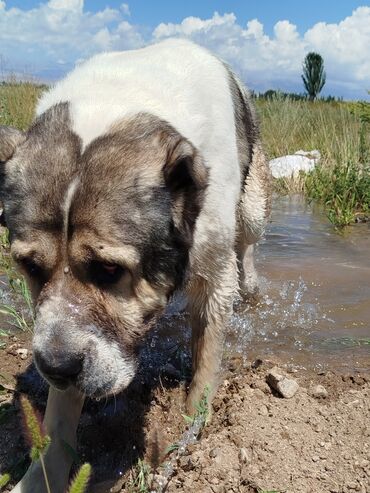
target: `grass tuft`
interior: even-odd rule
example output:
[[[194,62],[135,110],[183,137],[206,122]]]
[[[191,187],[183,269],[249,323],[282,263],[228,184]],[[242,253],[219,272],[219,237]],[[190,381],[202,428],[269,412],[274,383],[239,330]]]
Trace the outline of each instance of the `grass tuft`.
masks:
[[[68,493],[83,493],[86,491],[91,475],[92,469],[90,464],[84,463],[80,468],[72,482],[68,491]]]
[[[33,462],[40,461],[44,477],[47,493],[51,493],[51,490],[43,457],[51,441],[49,436],[45,434],[39,415],[36,412],[29,401],[25,396],[21,396],[20,402],[24,421],[25,433],[31,446],[30,456]]]
[[[50,437],[45,433],[42,425],[40,416],[36,413],[28,399],[23,395],[20,400],[24,423],[25,433],[31,447],[30,455],[32,460],[35,461],[39,460],[45,453],[50,443]]]
[[[0,475],[0,489],[1,489],[6,486],[9,482],[11,478],[9,474],[8,473],[4,473],[6,474]]]
[[[209,418],[209,413],[210,411],[209,406],[210,406],[209,402],[209,398],[211,391],[210,385],[206,385],[204,389],[202,397],[199,402],[195,405],[196,413],[192,416],[187,415],[182,413],[182,415],[186,423],[191,426],[196,422],[198,422],[202,428],[206,424]]]
[[[12,325],[21,330],[26,331],[32,331],[34,323],[33,310],[33,304],[31,294],[24,277],[15,269],[10,252],[9,235],[8,231],[5,227],[0,236],[0,269],[6,276],[10,287],[15,296],[24,306],[19,309],[15,308],[13,304],[1,303],[0,306],[0,313],[6,315]]]
[[[130,493],[149,493],[150,490],[149,477],[151,470],[150,466],[143,459],[139,459],[135,468],[132,474],[132,479],[129,488]]]
[[[321,203],[325,206],[329,220],[336,226],[344,226],[354,222],[357,214],[368,214],[370,211],[370,165],[364,166],[351,162],[346,163],[335,163],[333,167],[328,167],[318,166],[306,176],[305,183],[305,190],[307,198]]]

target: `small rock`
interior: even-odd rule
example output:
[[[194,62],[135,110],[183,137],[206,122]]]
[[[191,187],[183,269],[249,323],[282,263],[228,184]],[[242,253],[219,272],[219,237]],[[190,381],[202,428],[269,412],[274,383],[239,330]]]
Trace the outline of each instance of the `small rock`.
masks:
[[[21,348],[16,350],[17,355],[23,360],[27,359],[28,355],[28,349],[25,348]]]
[[[351,482],[347,482],[346,487],[347,485],[347,488],[356,490],[358,485],[357,482],[353,481],[349,481]]]
[[[318,456],[313,456],[312,459],[313,462],[318,462],[320,459],[320,457]]]
[[[253,363],[252,361],[251,368],[253,369],[257,369],[261,366],[263,365],[263,360],[259,358],[257,358]]]
[[[322,425],[318,423],[319,424],[315,424],[314,423],[313,428],[316,433],[321,433],[323,430],[324,429]]]
[[[333,486],[329,486],[329,489],[330,493],[339,493],[339,491],[340,491],[338,486],[334,485]]]
[[[251,461],[251,457],[249,453],[246,448],[242,447],[239,451],[239,459],[241,463],[250,463]]]
[[[218,447],[214,447],[216,448],[211,449],[209,453],[209,457],[211,458],[215,458],[216,457],[220,454],[220,448]]]
[[[291,398],[295,395],[299,388],[298,384],[295,379],[288,378],[283,375],[279,373],[279,369],[277,367],[273,367],[269,372],[267,376],[267,383],[274,389],[278,392],[285,398]]]
[[[189,456],[184,456],[186,457],[180,457],[179,461],[179,465],[182,469],[183,471],[187,472],[193,470],[195,466],[193,462]]]
[[[266,405],[262,405],[258,410],[258,414],[264,416],[268,416],[269,412],[267,407]]]
[[[328,392],[324,386],[320,385],[316,385],[311,391],[311,395],[315,398],[321,399],[319,398],[325,398],[328,396]]]
[[[260,390],[266,394],[270,394],[271,392],[271,390],[267,383],[264,380],[258,379],[256,381],[251,384],[251,388]]]

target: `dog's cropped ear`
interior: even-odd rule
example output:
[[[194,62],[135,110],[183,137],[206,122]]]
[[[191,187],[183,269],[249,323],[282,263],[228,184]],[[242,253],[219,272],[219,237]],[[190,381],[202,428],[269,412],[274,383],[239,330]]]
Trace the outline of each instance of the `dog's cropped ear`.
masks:
[[[17,146],[24,142],[26,138],[26,134],[23,132],[11,127],[5,126],[0,126],[0,162],[5,162],[9,160],[13,155],[15,151]]]
[[[163,169],[164,179],[166,186],[170,191],[172,199],[173,218],[175,226],[183,233],[192,237],[195,223],[203,204],[204,196],[208,182],[208,172],[200,155],[193,145],[185,139],[181,138],[168,147],[167,161]]]
[[[24,133],[18,130],[11,127],[4,126],[0,126],[0,225],[6,226],[2,198],[2,187],[4,179],[4,174],[5,170],[4,163],[10,159],[13,155],[15,151],[16,147],[25,141],[26,137]]]

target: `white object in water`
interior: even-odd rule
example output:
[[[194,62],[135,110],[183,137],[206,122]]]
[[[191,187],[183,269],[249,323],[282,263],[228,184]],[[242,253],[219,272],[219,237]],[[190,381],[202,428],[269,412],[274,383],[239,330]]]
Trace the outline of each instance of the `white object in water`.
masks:
[[[274,178],[291,177],[297,176],[300,171],[308,172],[313,170],[315,166],[319,161],[321,156],[319,150],[307,151],[299,150],[293,155],[282,156],[269,161],[269,165]]]

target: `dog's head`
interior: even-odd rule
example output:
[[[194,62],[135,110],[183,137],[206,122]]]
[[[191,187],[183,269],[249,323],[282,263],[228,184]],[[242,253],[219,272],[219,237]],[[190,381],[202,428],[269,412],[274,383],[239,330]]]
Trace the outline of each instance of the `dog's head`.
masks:
[[[0,197],[3,204],[5,221],[10,233],[12,256],[27,279],[35,302],[36,318],[34,341],[34,359],[39,370],[50,383],[61,389],[73,383],[86,395],[97,397],[120,391],[128,385],[134,376],[138,343],[153,317],[162,311],[173,291],[183,285],[197,217],[201,208],[207,181],[207,171],[196,149],[171,126],[151,115],[139,114],[114,126],[105,134],[94,140],[83,150],[80,138],[72,131],[67,102],[50,109],[38,118],[26,134],[0,126]]]

